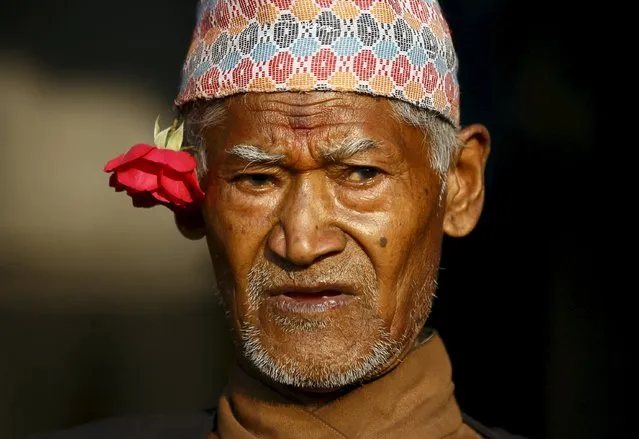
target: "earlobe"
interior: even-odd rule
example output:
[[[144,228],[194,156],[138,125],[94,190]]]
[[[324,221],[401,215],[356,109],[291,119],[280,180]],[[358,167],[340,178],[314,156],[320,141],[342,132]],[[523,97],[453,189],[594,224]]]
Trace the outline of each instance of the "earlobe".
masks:
[[[186,238],[192,240],[198,240],[202,238],[206,235],[206,230],[204,218],[201,209],[191,209],[193,210],[175,211],[174,216],[176,225],[181,234]]]
[[[443,225],[445,233],[453,237],[463,237],[473,230],[479,219],[483,207],[484,197],[484,172],[490,149],[490,137],[486,126],[475,124],[464,128],[458,134],[461,147],[449,169],[447,177],[447,189],[446,208]]]

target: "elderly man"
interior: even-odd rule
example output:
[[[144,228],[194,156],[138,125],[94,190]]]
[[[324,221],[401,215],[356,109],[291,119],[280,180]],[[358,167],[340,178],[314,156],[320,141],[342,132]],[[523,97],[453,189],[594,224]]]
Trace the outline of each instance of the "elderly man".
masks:
[[[60,438],[279,438],[506,438],[504,431],[487,429],[461,412],[454,398],[451,367],[440,336],[424,326],[434,299],[443,233],[457,237],[467,235],[479,220],[484,198],[484,170],[489,152],[489,134],[483,125],[460,127],[457,60],[448,27],[436,0],[203,0],[198,11],[198,22],[184,67],[182,87],[176,102],[185,123],[190,155],[184,153],[181,124],[156,133],[156,140],[176,156],[142,144],[106,165],[116,189],[128,191],[137,206],[164,204],[174,211],[179,229],[189,238],[207,237],[219,293],[228,312],[238,360],[215,410],[190,417],[158,417],[100,422],[62,433]]]

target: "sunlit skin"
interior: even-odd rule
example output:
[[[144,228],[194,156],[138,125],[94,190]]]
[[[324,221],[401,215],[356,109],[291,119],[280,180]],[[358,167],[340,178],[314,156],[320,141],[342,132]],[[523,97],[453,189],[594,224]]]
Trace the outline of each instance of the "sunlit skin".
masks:
[[[436,280],[443,233],[462,237],[473,229],[481,213],[484,195],[484,170],[489,151],[489,136],[483,125],[470,125],[457,133],[463,145],[443,180],[430,165],[429,142],[419,130],[394,117],[388,99],[350,93],[315,92],[251,94],[227,98],[227,117],[222,125],[205,132],[209,172],[202,185],[207,194],[202,210],[203,228],[196,228],[197,218],[177,218],[181,230],[191,237],[206,234],[219,289],[225,300],[238,346],[238,357],[243,360],[241,335],[249,326],[264,352],[283,368],[294,366],[296,373],[312,381],[328,369],[343,374],[360,367],[382,333],[388,334],[393,353],[380,364],[365,373],[361,380],[372,379],[395,365],[410,349],[429,313]],[[247,145],[281,159],[271,163],[256,163],[233,153],[239,145]],[[335,157],[332,153],[352,139],[366,139],[375,145],[348,156]],[[249,297],[249,271],[262,273],[262,288]],[[301,390],[328,391],[333,389],[305,384]]]

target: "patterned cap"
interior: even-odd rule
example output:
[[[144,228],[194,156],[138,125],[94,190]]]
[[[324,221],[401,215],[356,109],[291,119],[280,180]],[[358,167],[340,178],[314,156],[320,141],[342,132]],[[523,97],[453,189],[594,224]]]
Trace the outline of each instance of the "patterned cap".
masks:
[[[200,0],[195,31],[183,68],[181,88],[175,102],[178,106],[196,99],[218,98],[245,92],[306,91],[348,91],[395,98],[439,113],[455,125],[459,126],[459,89],[456,72],[458,64],[449,29],[436,0]]]

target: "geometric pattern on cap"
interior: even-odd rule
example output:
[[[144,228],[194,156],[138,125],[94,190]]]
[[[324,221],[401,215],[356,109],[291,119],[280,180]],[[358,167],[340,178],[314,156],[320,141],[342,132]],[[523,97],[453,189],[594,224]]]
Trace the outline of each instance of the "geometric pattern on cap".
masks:
[[[448,25],[436,0],[201,0],[198,7],[196,26],[183,67],[180,91],[174,103],[179,106],[192,100],[219,98],[246,92],[307,91],[337,91],[356,92],[398,99],[437,112],[455,125],[459,126],[459,87],[457,77],[458,62]]]

